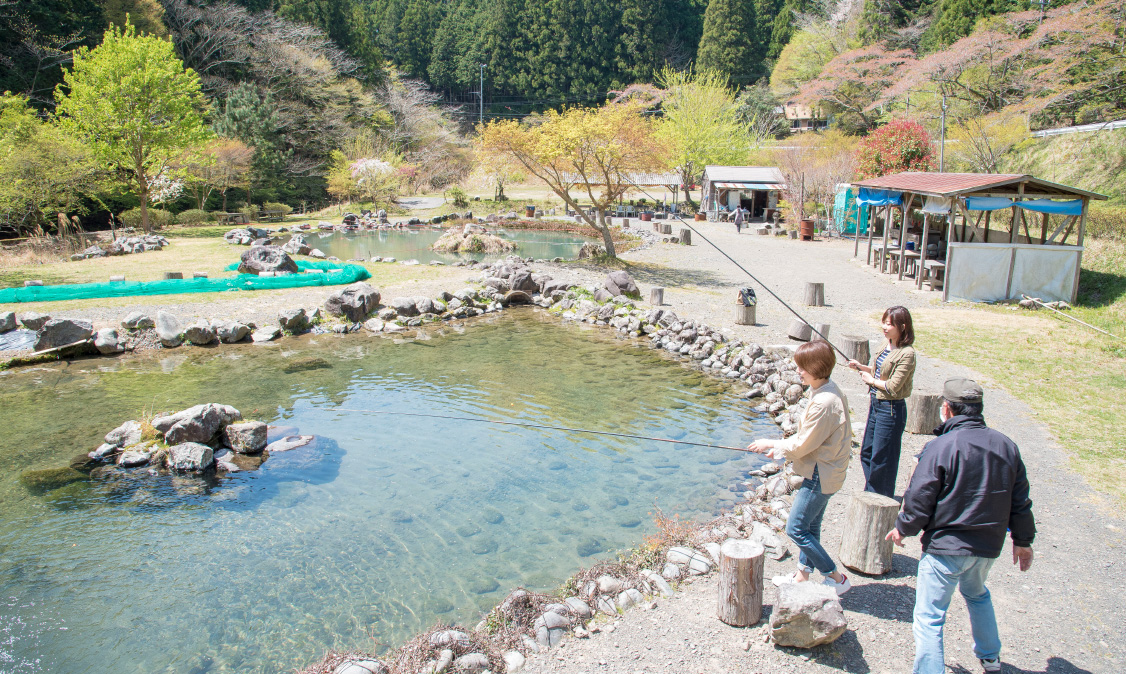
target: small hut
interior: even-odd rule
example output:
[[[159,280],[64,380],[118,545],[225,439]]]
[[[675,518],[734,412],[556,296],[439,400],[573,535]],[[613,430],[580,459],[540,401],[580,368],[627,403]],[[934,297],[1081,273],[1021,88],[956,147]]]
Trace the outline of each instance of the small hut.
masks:
[[[1091,200],[1105,200],[1107,196],[1025,175],[957,173],[906,172],[853,182],[858,204],[871,211],[872,219],[880,222],[881,235],[874,235],[875,223],[868,230],[866,260],[884,272],[897,273],[900,279],[911,272],[919,289],[926,280],[932,289],[942,287],[944,302],[954,298],[976,301],[1002,301],[1019,298],[1024,294],[1045,299],[1075,302],[1082,256],[1087,211]],[[856,238],[853,254],[859,253],[860,237]]]
[[[732,212],[738,206],[750,213],[750,219],[769,221],[785,188],[785,180],[780,170],[775,167],[745,166],[718,166],[710,165],[705,168],[702,187],[701,210],[706,212],[710,221],[718,220],[721,214]]]

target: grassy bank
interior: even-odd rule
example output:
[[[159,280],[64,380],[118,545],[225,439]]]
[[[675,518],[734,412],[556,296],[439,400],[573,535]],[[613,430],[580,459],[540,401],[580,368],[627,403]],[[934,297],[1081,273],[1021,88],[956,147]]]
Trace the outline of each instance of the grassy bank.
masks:
[[[1122,505],[1126,505],[1126,434],[1121,429],[1126,416],[1126,341],[1116,340],[1042,310],[1036,312],[984,305],[962,310],[923,310],[916,316],[918,334],[926,336],[921,347],[930,355],[974,368],[1030,405],[1073,457],[1073,467],[1084,476],[1091,486],[1112,495]],[[1077,307],[1068,314],[1115,334],[1126,337],[1126,242],[1092,240],[1085,255]]]

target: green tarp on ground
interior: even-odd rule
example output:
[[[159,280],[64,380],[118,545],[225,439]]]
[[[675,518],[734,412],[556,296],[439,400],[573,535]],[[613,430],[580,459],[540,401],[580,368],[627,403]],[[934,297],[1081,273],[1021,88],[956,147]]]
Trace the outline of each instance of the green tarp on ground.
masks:
[[[358,265],[342,265],[321,261],[296,261],[301,273],[274,277],[262,277],[252,274],[243,274],[222,278],[177,279],[146,282],[115,282],[23,287],[0,289],[0,303],[20,303],[171,294],[253,290],[270,290],[312,286],[344,285],[370,278],[370,272]],[[237,271],[237,263],[228,267],[228,271]]]

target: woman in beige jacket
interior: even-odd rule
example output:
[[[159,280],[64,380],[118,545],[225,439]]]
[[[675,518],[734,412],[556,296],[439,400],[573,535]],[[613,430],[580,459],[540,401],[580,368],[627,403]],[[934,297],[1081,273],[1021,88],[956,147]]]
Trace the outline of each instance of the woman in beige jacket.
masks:
[[[820,529],[829,498],[843,486],[850,457],[852,432],[847,399],[830,377],[836,362],[834,352],[827,342],[818,340],[799,346],[794,357],[803,383],[809,386],[809,403],[802,416],[798,432],[789,438],[780,440],[758,440],[747,446],[749,451],[767,454],[772,458],[792,461],[794,472],[806,479],[795,494],[785,532],[799,548],[798,571],[792,576],[780,576],[773,579],[776,585],[792,582],[806,582],[815,569],[825,576],[823,583],[843,595],[851,586],[848,578],[837,570],[836,565],[820,543]]]

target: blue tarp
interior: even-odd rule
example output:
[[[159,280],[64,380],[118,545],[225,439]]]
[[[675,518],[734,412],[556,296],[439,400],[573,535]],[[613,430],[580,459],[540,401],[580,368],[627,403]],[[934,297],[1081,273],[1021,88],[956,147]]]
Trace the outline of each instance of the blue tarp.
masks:
[[[867,235],[868,225],[868,211],[859,207],[856,200],[854,190],[850,188],[845,188],[836,193],[833,213],[836,229],[842,234],[856,234],[859,221],[859,235]]]
[[[1055,201],[1048,199],[1018,201],[1018,207],[1027,210],[1042,213],[1068,215],[1080,215],[1082,211],[1083,200]]]
[[[1000,197],[966,197],[966,204],[967,210],[974,211],[993,211],[1012,207],[1013,203],[1011,199]]]
[[[902,202],[902,193],[888,190],[880,190],[861,187],[856,200],[858,205],[876,206],[895,205],[900,205]]]

